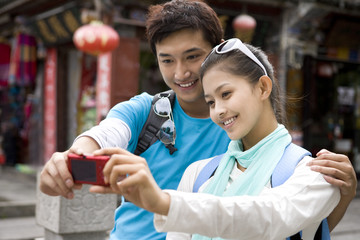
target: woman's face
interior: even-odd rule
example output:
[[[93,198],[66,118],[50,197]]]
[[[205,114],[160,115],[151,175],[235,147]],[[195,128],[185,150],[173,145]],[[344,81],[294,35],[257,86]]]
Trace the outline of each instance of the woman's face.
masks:
[[[259,137],[261,137],[258,132],[264,117],[263,115],[264,109],[264,100],[263,95],[258,83],[254,85],[249,83],[247,79],[226,72],[220,68],[215,66],[209,69],[205,74],[203,78],[203,84],[205,99],[209,106],[210,110],[210,116],[212,120],[226,131],[230,139],[235,140],[239,139],[250,138],[249,140],[257,142]]]

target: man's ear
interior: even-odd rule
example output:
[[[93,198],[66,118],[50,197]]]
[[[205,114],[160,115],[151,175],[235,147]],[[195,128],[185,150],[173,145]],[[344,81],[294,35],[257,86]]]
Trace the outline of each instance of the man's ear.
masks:
[[[272,81],[268,76],[264,75],[261,78],[260,76],[259,82],[258,82],[261,93],[262,99],[268,99],[272,91]]]

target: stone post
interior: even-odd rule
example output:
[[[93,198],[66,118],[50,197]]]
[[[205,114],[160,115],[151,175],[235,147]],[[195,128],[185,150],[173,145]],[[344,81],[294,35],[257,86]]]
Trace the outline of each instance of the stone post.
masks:
[[[89,193],[89,185],[83,185],[82,189],[74,191],[75,197],[71,201],[62,197],[51,197],[41,192],[37,186],[36,220],[39,225],[45,228],[45,240],[97,240],[108,239],[109,231],[113,228],[114,222],[114,213],[117,203],[117,195],[113,194],[97,194]]]

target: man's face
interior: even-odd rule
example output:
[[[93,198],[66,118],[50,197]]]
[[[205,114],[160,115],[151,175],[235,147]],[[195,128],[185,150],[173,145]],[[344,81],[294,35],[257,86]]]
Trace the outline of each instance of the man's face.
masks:
[[[203,37],[202,32],[190,29],[184,29],[173,33],[154,46],[156,46],[157,58],[160,70],[165,83],[175,92],[180,103],[191,103],[203,98],[203,91],[199,75],[200,68],[203,61],[212,48],[209,42],[204,40]]]

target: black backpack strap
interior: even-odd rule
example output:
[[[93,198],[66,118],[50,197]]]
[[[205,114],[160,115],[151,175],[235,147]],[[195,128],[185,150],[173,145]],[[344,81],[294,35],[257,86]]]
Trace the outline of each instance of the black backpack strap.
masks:
[[[314,240],[321,240],[322,238],[322,231],[324,222],[322,221],[317,230],[315,235]]]
[[[331,239],[330,232],[328,224],[326,217],[321,223],[319,226],[315,235],[314,240],[329,240]]]
[[[138,140],[137,146],[134,152],[137,155],[139,155],[145,151],[154,143],[158,140],[157,134],[162,125],[167,119],[163,117],[158,116],[153,110],[153,105],[154,105],[156,101],[163,97],[168,97],[170,101],[172,109],[174,102],[175,98],[175,94],[173,90],[169,90],[164,92],[159,93],[154,96],[149,114],[147,119],[140,133]],[[172,144],[168,144],[170,145],[166,145],[166,146],[169,150],[171,154],[177,150]]]
[[[302,240],[300,232],[299,232],[295,234],[288,238],[291,240]]]

